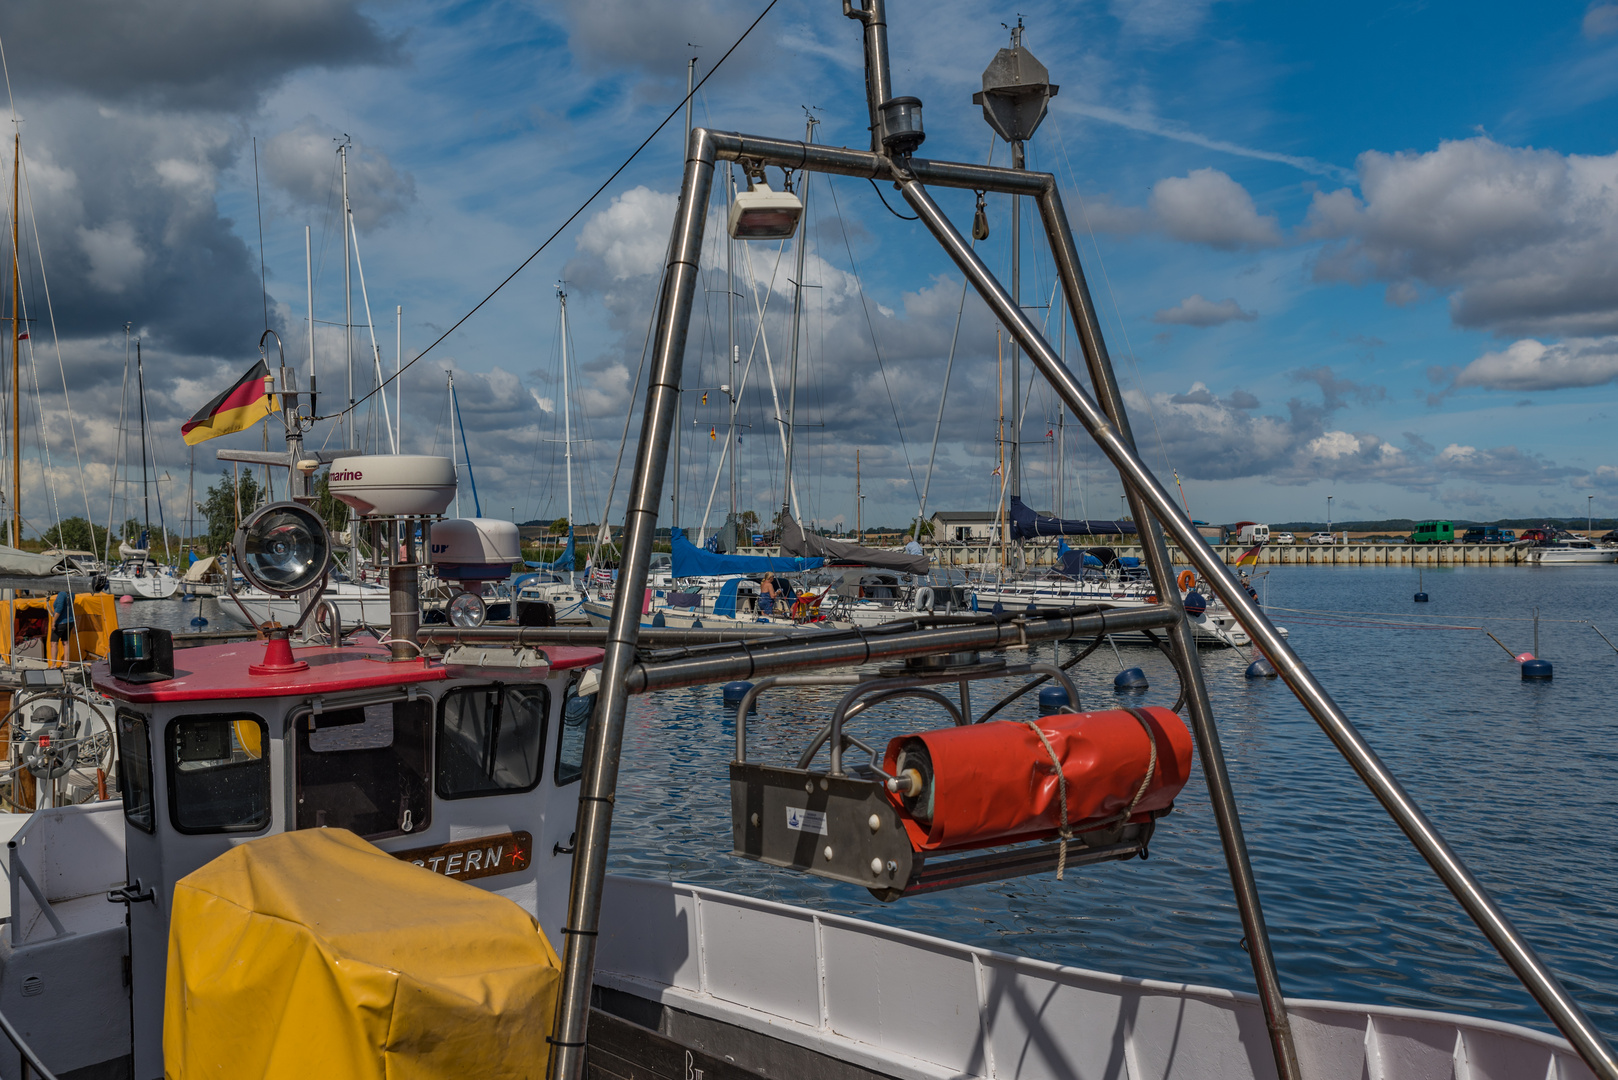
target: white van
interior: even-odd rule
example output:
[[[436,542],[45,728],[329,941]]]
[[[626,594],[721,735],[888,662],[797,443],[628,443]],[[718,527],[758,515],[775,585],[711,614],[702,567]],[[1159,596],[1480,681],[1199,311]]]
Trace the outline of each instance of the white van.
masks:
[[[1268,543],[1270,539],[1270,530],[1268,525],[1262,524],[1250,524],[1243,527],[1237,537],[1237,543],[1248,545]]]

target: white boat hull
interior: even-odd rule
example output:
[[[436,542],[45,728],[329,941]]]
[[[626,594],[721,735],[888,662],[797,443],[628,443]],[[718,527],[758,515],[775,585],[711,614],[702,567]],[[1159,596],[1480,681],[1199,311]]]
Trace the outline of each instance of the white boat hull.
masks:
[[[119,598],[127,596],[137,599],[169,599],[179,590],[180,578],[167,568],[148,567],[145,572],[139,575],[122,570],[112,572],[108,578],[108,591]]]
[[[722,1024],[749,1034],[725,1041],[739,1050],[764,1039],[788,1044],[891,1077],[1041,1080],[1099,1077],[1139,1080],[1263,1080],[1276,1074],[1265,1022],[1257,996],[1218,988],[1124,977],[1009,955],[891,927],[698,887],[646,879],[612,877],[605,891],[596,975],[598,985],[663,1005],[671,1024]],[[1290,999],[1289,1018],[1304,1077],[1321,1080],[1476,1077],[1587,1080],[1592,1074],[1562,1038],[1505,1023],[1432,1011]]]
[[[224,616],[239,625],[251,629],[270,621],[290,625],[296,622],[300,614],[298,597],[279,597],[252,589],[244,589],[218,598],[219,609]],[[321,596],[336,606],[344,627],[363,625],[381,628],[389,626],[389,590],[384,586],[355,584],[344,582],[329,587]]]
[[[1534,564],[1548,566],[1610,563],[1618,560],[1618,548],[1563,548],[1530,548],[1530,559]]]

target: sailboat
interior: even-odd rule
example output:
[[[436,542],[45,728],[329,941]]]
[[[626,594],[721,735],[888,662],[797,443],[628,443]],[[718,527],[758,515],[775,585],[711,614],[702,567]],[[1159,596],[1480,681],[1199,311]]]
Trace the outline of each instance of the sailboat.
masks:
[[[180,588],[180,579],[173,567],[153,559],[149,547],[151,478],[141,342],[137,337],[134,342],[142,468],[143,515],[141,531],[135,544],[130,544],[127,538],[119,542],[118,559],[108,574],[109,591],[115,596],[139,599],[168,599]],[[159,492],[159,515],[165,550],[167,546],[167,530],[162,525],[162,500]],[[126,354],[128,341],[128,329],[126,325]],[[109,519],[114,515],[109,507]]]
[[[561,282],[556,285],[560,319],[561,372],[563,429],[563,453],[566,500],[567,542],[561,554],[549,563],[529,563],[530,573],[519,575],[512,583],[514,598],[513,615],[521,622],[526,616],[531,622],[584,623],[590,621],[584,607],[588,594],[579,581],[576,562],[575,511],[574,506],[570,377],[570,338],[568,324],[567,294]],[[549,610],[539,605],[550,605]]]

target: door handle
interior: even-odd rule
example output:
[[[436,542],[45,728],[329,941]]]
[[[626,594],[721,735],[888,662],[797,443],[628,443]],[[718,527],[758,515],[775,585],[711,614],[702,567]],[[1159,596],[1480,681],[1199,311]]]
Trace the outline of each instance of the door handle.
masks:
[[[137,877],[134,883],[108,892],[107,899],[109,903],[119,903],[130,904],[144,902],[155,902],[155,892],[152,888],[141,889],[141,880]]]

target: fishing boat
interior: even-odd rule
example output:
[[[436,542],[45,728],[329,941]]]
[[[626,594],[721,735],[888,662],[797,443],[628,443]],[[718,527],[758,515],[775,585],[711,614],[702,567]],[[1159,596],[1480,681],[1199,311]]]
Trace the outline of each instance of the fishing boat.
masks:
[[[1434,1077],[1618,1080],[1618,1057],[1448,843],[1139,457],[1052,175],[920,159],[920,102],[893,94],[883,0],[844,0],[864,30],[871,150],[693,129],[668,260],[610,628],[417,626],[422,531],[436,513],[424,503],[362,513],[366,526],[407,539],[378,548],[395,602],[385,638],[340,633],[294,649],[291,627],[264,626],[265,641],[173,652],[160,629],[123,627],[95,683],[116,702],[123,798],[33,814],[0,853],[11,887],[0,957],[0,1030],[33,1069],[96,1075],[397,1075],[713,1077],[1128,1077],[1132,1080],[1401,1080]],[[957,623],[738,642],[640,626],[716,159],[868,176],[893,184],[1120,472],[1159,601],[1128,611],[964,618]],[[1259,993],[1130,978],[1018,957],[782,902],[670,881],[608,877],[608,857],[630,696],[749,679],[727,722],[732,853],[766,875],[808,875],[865,889],[888,903],[1033,873],[1078,874],[1103,861],[1126,873],[1166,828],[1195,761],[1206,783]],[[1563,1037],[1466,1015],[1285,996],[1212,709],[1163,534],[1169,534],[1561,1031]],[[1078,709],[1078,689],[1060,667],[1026,660],[1026,645],[1150,629],[1165,635],[1186,705],[1046,713],[1038,721],[987,723],[973,685],[1058,686]],[[1000,192],[1035,199],[1084,343],[1092,396],[934,202],[931,187]],[[255,512],[237,533],[240,567],[258,589],[314,597],[330,565],[332,544],[294,477],[292,499]],[[984,104],[1008,139],[1027,136],[1029,97],[1042,109],[1054,87],[1015,37],[985,78]],[[796,727],[757,704],[790,686],[831,691],[825,724]],[[745,236],[797,226],[777,193],[755,188],[728,219]],[[884,747],[862,740],[858,719],[881,701],[908,703],[905,732]],[[301,424],[288,422],[288,466],[301,462]],[[726,838],[693,827],[692,842],[723,846]]]

